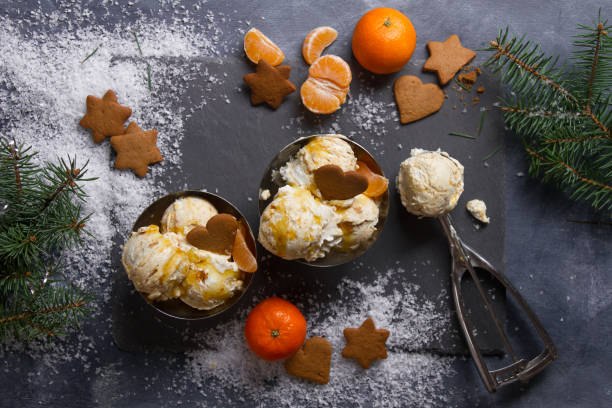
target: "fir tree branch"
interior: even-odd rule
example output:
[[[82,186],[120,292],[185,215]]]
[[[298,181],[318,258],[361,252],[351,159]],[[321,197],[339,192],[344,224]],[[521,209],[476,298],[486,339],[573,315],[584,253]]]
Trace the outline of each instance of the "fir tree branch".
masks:
[[[40,211],[40,212],[44,212],[49,206],[64,190],[67,186],[74,187],[75,185],[73,177],[78,176],[80,169],[74,169],[74,170],[66,172],[67,177],[45,201]]]
[[[513,62],[522,69],[534,76],[541,81],[564,96],[575,105],[581,109],[583,114],[591,119],[607,136],[607,137],[612,139],[612,135],[609,130],[596,116],[592,114],[590,107],[587,105],[583,105],[567,90],[549,78],[537,71],[537,66],[531,67],[510,52],[510,42],[504,48],[496,41],[490,41],[490,46],[497,51],[492,58],[495,59],[499,59],[502,55]]]
[[[530,159],[529,171],[532,176],[557,185],[560,189],[568,193],[570,199],[580,199],[590,202],[594,208],[612,210],[612,89],[612,39],[608,34],[612,29],[602,17],[601,12],[597,21],[592,27],[578,25],[581,31],[572,44],[576,47],[569,59],[575,62],[573,66],[557,65],[558,59],[546,55],[538,45],[522,37],[512,37],[508,35],[508,29],[500,31],[495,41],[490,42],[488,50],[493,53],[486,64],[495,73],[499,73],[509,90],[502,101],[504,117],[507,126],[521,138]]]
[[[26,319],[30,319],[37,316],[60,312],[85,306],[87,303],[83,301],[77,301],[67,305],[54,307],[38,311],[32,312],[28,312],[16,315],[0,318],[0,324],[6,323],[18,320]]]
[[[13,167],[15,175],[15,179],[17,190],[18,197],[18,201],[21,201],[22,191],[21,177],[19,167],[18,165],[19,155],[15,149],[14,142],[8,142],[11,152],[11,156],[13,160]]]
[[[588,88],[588,95],[587,97],[586,108],[590,114],[591,110],[591,102],[593,87],[593,83],[595,76],[595,72],[597,67],[599,55],[601,36],[607,34],[603,29],[603,25],[600,21],[597,27],[596,43],[595,48],[591,71]]]
[[[579,112],[574,113],[572,112],[554,112],[542,110],[530,109],[522,109],[517,106],[511,107],[502,106],[500,109],[506,112],[518,113],[526,115],[548,117],[559,117],[563,118],[570,117],[574,117],[585,116]]]
[[[531,149],[527,147],[525,149],[529,154],[538,159],[541,163],[545,164],[554,165],[560,165],[564,167],[574,174],[577,179],[582,182],[599,188],[612,191],[612,186],[607,185],[582,176],[578,171],[568,164],[564,162],[559,160],[555,161],[551,161],[546,159]]]
[[[29,277],[33,274],[29,271],[28,272],[16,274],[0,274],[0,277],[5,278],[19,279],[20,278]]]
[[[35,324],[30,320],[26,320],[26,324],[34,328],[42,333],[52,337],[56,335],[52,332]]]
[[[503,49],[497,41],[490,41],[490,45],[498,51],[492,58],[497,59],[502,55],[511,60],[525,71],[536,77],[560,93],[578,106],[580,106],[579,102],[565,89],[553,81],[536,70],[538,66],[531,67],[509,52],[509,43]]]
[[[564,139],[550,139],[544,140],[543,144],[544,143],[546,144],[563,143],[575,143],[589,141],[597,140],[602,139],[606,139],[606,136],[601,135],[597,135],[599,136],[585,137],[566,138]]]
[[[0,198],[8,203],[8,211],[0,218],[0,341],[12,341],[24,338],[29,339],[42,335],[55,336],[65,333],[67,328],[73,325],[78,326],[79,319],[87,315],[90,309],[88,295],[69,281],[61,271],[62,265],[56,260],[61,253],[80,241],[81,232],[89,233],[84,228],[89,216],[83,216],[80,203],[76,200],[83,201],[87,196],[79,183],[94,179],[85,177],[87,163],[79,169],[76,165],[76,159],[61,160],[57,163],[46,163],[42,165],[32,159],[36,153],[29,153],[30,147],[7,142],[0,137]]]

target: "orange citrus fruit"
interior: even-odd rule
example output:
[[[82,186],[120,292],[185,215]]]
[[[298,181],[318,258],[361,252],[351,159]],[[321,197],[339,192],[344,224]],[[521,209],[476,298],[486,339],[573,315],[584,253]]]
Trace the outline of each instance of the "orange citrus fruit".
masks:
[[[305,318],[296,306],[285,300],[275,297],[271,297],[263,301],[253,308],[247,318],[244,331],[248,346],[254,354],[267,361],[275,361],[285,359],[291,356],[301,347],[305,340],[307,324]]]
[[[365,176],[368,180],[368,188],[362,193],[371,198],[377,197],[383,194],[387,190],[389,181],[388,179],[372,171],[366,163],[362,161],[358,161],[357,164],[358,165],[357,172]]]
[[[258,63],[261,58],[273,66],[279,65],[284,59],[284,54],[281,49],[260,31],[255,28],[251,28],[246,34],[244,38],[244,49],[248,59],[254,63]]]
[[[349,65],[339,57],[334,55],[326,55],[319,58],[313,63],[309,69],[309,76],[302,86],[300,91],[303,104],[311,111],[315,113],[326,114],[332,113],[339,109],[346,99],[352,77],[351,71]]]
[[[251,273],[255,272],[257,269],[257,261],[255,257],[249,248],[245,240],[243,232],[239,228],[236,232],[236,235],[232,251],[232,256],[237,265],[240,270]]]
[[[305,60],[309,65],[319,58],[324,49],[326,48],[337,38],[338,32],[331,27],[323,26],[314,29],[306,36],[304,42],[303,41],[302,53]]]
[[[414,51],[416,44],[416,33],[410,20],[403,14],[395,9],[387,8],[376,8],[365,14],[358,22],[354,30],[352,40],[352,47],[353,53],[358,62],[366,69],[377,74],[386,74],[398,71],[407,63]]]

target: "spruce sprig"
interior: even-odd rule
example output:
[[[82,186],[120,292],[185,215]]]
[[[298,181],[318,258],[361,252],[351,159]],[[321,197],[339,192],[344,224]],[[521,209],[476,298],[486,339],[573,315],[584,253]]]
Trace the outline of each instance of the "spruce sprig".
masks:
[[[0,216],[0,339],[6,341],[62,334],[89,312],[89,296],[81,289],[71,284],[61,272],[63,268],[60,258],[63,251],[70,250],[81,243],[82,235],[88,233],[85,227],[90,215],[83,214],[81,205],[87,196],[79,184],[93,179],[87,177],[87,162],[79,167],[75,158],[61,159],[54,163],[38,164],[30,147],[0,140],[0,200],[8,205],[7,212]]]
[[[522,37],[509,37],[508,29],[500,31],[495,41],[491,41],[488,50],[494,53],[486,63],[494,72],[498,73],[512,91],[502,99],[502,109],[507,125],[521,137],[524,147],[530,158],[530,174],[534,177],[541,177],[543,181],[552,183],[568,193],[572,199],[585,200],[598,210],[612,211],[612,93],[612,38],[610,34],[612,26],[602,19],[600,13],[594,27],[578,25],[579,32],[573,44],[575,49],[570,58],[571,65],[559,64],[557,58],[545,54],[538,45]]]

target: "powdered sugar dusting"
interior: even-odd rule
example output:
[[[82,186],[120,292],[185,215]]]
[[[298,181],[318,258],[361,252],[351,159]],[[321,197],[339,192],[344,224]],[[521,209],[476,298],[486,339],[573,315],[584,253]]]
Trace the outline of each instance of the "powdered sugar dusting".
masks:
[[[447,323],[447,316],[438,315],[431,303],[420,299],[417,294],[418,286],[410,284],[396,285],[401,274],[406,272],[400,268],[389,270],[372,283],[365,283],[344,278],[338,287],[339,297],[330,302],[312,295],[297,304],[304,312],[309,325],[308,337],[317,336],[325,337],[331,342],[333,349],[329,384],[322,387],[291,377],[285,372],[282,362],[270,363],[259,359],[250,352],[244,340],[243,328],[244,316],[218,327],[201,338],[203,349],[189,353],[192,374],[202,394],[221,404],[228,396],[224,393],[209,393],[209,384],[233,384],[228,393],[241,396],[239,401],[252,402],[264,400],[270,405],[299,406],[307,401],[318,406],[334,406],[355,402],[355,396],[376,406],[425,406],[445,402],[445,397],[441,391],[445,378],[452,374],[451,359],[408,351],[433,340]],[[392,333],[387,341],[388,359],[377,361],[369,370],[362,370],[355,361],[343,358],[340,353],[345,344],[343,329],[347,327],[359,327],[368,315],[373,318],[377,327],[387,329]]]
[[[183,68],[179,61],[168,62],[169,57],[187,57],[221,55],[226,49],[216,47],[220,32],[211,16],[199,25],[194,21],[187,28],[182,25],[184,16],[168,22],[140,18],[127,28],[118,26],[113,29],[103,29],[87,21],[94,13],[76,3],[51,12],[37,10],[24,15],[22,19],[0,17],[0,51],[4,56],[0,64],[0,122],[1,136],[31,146],[41,162],[77,156],[79,166],[87,162],[88,175],[99,179],[82,184],[89,197],[83,208],[84,214],[93,213],[85,228],[94,236],[85,235],[82,249],[63,253],[68,279],[94,294],[94,318],[107,321],[106,329],[90,327],[90,321],[84,321],[86,326],[75,342],[56,342],[52,353],[43,342],[30,344],[26,348],[16,343],[13,350],[28,351],[41,366],[54,367],[77,358],[89,364],[97,352],[94,346],[103,337],[110,342],[111,254],[114,239],[123,241],[141,210],[167,190],[160,176],[181,165],[181,140],[183,136],[183,113],[176,103],[194,73]],[[113,89],[122,105],[133,108],[130,119],[145,129],[158,128],[157,144],[164,158],[163,163],[152,165],[145,179],[139,179],[130,171],[118,171],[113,167],[114,154],[107,140],[97,145],[93,142],[89,131],[77,125],[84,112],[86,95],[102,96],[109,89]],[[147,63],[151,66],[151,91],[148,86]],[[138,36],[142,52],[141,56],[133,34]]]

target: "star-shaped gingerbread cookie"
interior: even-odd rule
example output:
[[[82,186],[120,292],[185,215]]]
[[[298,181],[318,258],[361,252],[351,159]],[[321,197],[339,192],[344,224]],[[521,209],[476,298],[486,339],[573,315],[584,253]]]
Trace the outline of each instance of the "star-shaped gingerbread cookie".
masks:
[[[275,109],[279,107],[283,100],[283,97],[295,91],[296,87],[288,80],[290,72],[290,66],[282,66],[274,67],[261,58],[257,65],[255,73],[246,74],[243,78],[251,90],[251,103],[255,106],[264,102]]]
[[[430,41],[426,44],[430,54],[430,56],[423,66],[424,71],[436,72],[441,85],[447,84],[462,67],[469,62],[476,56],[475,52],[462,46],[459,38],[456,34],[452,34],[443,42]]]
[[[101,99],[91,95],[87,95],[86,104],[87,112],[79,122],[82,127],[92,130],[93,139],[95,143],[99,143],[109,136],[119,135],[124,133],[124,129],[123,125],[132,112],[130,108],[120,105],[115,94],[112,90],[108,90]]]
[[[110,140],[113,149],[118,153],[115,162],[115,167],[119,169],[131,168],[141,179],[145,176],[148,170],[148,165],[154,163],[162,161],[162,157],[158,148],[156,147],[157,133],[156,129],[144,131],[135,123],[131,122],[127,128],[125,134],[112,136]]]
[[[342,351],[342,356],[346,358],[353,358],[358,361],[362,368],[367,369],[375,359],[383,359],[387,358],[385,343],[390,334],[388,330],[380,329],[376,329],[373,319],[369,318],[358,328],[345,328],[344,335],[348,343]]]

